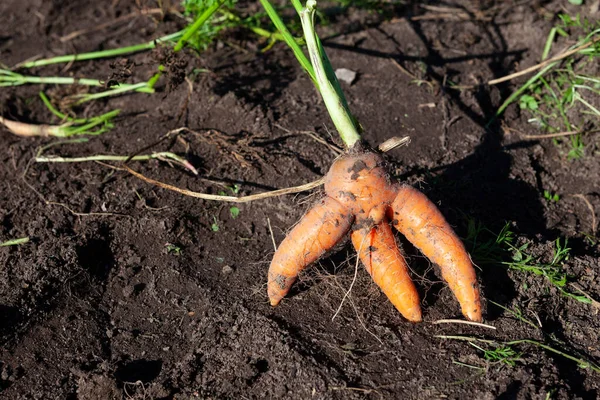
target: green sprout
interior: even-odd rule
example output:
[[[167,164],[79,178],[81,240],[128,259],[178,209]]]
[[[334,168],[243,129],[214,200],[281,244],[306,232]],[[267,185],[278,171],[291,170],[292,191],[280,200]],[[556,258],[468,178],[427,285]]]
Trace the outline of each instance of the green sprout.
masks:
[[[167,254],[171,254],[176,256],[180,256],[182,253],[182,248],[174,244],[168,243],[165,246],[167,253]]]
[[[238,207],[234,206],[231,206],[229,210],[232,218],[235,219],[239,216],[240,212],[240,209]]]
[[[481,350],[489,357],[485,359],[489,361],[494,359],[505,364],[519,361],[522,353],[517,353],[511,348],[514,346],[527,345],[531,345],[558,355],[575,362],[579,368],[588,369],[600,374],[600,366],[593,362],[582,357],[577,357],[570,354],[555,345],[551,346],[536,340],[526,339],[522,339],[507,341],[500,341],[470,336],[452,335],[437,335],[434,337],[442,339],[466,341],[473,345],[476,343],[494,346],[494,349],[486,351],[479,346],[473,346]]]
[[[220,228],[218,222],[217,218],[214,215],[213,217],[213,223],[211,225],[211,230],[214,232],[218,232]]]
[[[91,60],[128,55],[156,48],[160,44],[172,42],[181,38],[183,31],[179,31],[145,43],[113,49],[91,52],[59,56],[26,62],[16,65],[15,68],[31,68],[38,67],[60,63],[69,63],[79,61]]]
[[[586,304],[590,304],[594,301],[583,293],[577,294],[568,290],[569,278],[563,267],[569,259],[571,250],[568,246],[568,240],[555,239],[551,261],[543,262],[540,256],[535,256],[529,252],[531,242],[522,240],[518,242],[516,234],[510,229],[510,223],[506,224],[497,235],[479,223],[469,219],[468,233],[465,242],[470,246],[473,259],[478,265],[491,264],[502,265],[512,270],[543,277],[552,285],[557,288],[562,295]]]
[[[557,202],[560,200],[560,196],[556,193],[554,193],[554,194],[547,190],[544,190],[543,194],[545,199],[549,202]]]
[[[510,345],[502,344],[496,346],[492,348],[485,349],[479,346],[472,342],[469,342],[469,344],[483,352],[484,359],[492,364],[502,364],[506,366],[513,367],[515,366],[517,361],[521,361],[522,353],[517,353]]]
[[[32,76],[24,75],[5,69],[0,69],[0,87],[17,86],[28,84],[46,84],[69,85],[75,85],[106,88],[105,82],[95,79],[84,78],[62,77]],[[96,93],[80,94],[71,96],[70,99],[75,104],[81,104],[85,102],[111,96],[118,95],[133,91],[147,93],[153,93],[154,89],[149,86],[147,82],[142,82],[133,84],[119,84],[117,87]]]

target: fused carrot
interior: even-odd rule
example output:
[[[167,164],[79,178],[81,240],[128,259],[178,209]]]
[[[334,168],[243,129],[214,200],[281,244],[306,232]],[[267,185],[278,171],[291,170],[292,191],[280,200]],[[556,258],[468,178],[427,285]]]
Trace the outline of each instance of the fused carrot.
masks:
[[[395,243],[389,224],[390,219],[396,227],[427,256],[440,265],[444,277],[460,302],[464,316],[475,321],[481,320],[481,307],[478,286],[473,266],[463,245],[439,211],[426,197],[414,189],[398,186],[391,182],[382,157],[362,143],[358,124],[352,115],[328,60],[319,43],[314,24],[317,1],[307,1],[305,8],[295,4],[300,16],[313,71],[311,75],[343,142],[349,150],[334,162],[324,179],[326,198],[305,216],[277,250],[269,271],[268,292],[272,304],[276,305],[289,290],[299,271],[318,258],[339,241],[354,221],[352,240],[367,270],[401,313],[411,320],[421,320],[418,296],[407,272],[407,267]],[[306,58],[293,41],[289,41],[304,67],[309,70]],[[274,12],[268,12],[274,21],[280,23]],[[324,204],[330,204],[330,213],[324,210]],[[344,220],[343,226],[335,224],[334,220]],[[369,242],[368,246],[363,249],[363,242]]]
[[[286,237],[276,251],[270,266],[268,276],[268,294],[271,305],[275,306],[285,296],[296,279],[297,275],[308,265],[317,260],[326,252],[335,246],[348,231],[354,219],[353,214],[337,201],[329,197],[324,197],[319,203],[311,208],[308,212]]]
[[[412,322],[420,322],[422,318],[418,293],[408,273],[408,266],[396,243],[391,229],[388,223],[384,222],[370,229],[360,229],[352,232],[351,237],[354,246],[363,264],[373,280],[396,308],[406,319]]]
[[[482,321],[482,310],[478,284],[473,264],[461,241],[436,207],[425,195],[409,186],[399,186],[391,182],[380,155],[358,146],[336,160],[325,178],[325,191],[327,196],[304,217],[283,242],[275,254],[269,272],[268,293],[272,305],[277,305],[289,290],[299,272],[309,264],[315,261],[338,242],[352,226],[352,240],[362,262],[373,279],[404,317],[415,322],[422,320],[418,294],[409,276],[406,263],[395,242],[390,223],[394,226],[428,258],[440,266],[444,278],[460,303],[464,315],[470,320]]]
[[[428,258],[440,267],[442,275],[457,298],[461,306],[463,314],[472,321],[481,321],[482,319],[479,288],[474,268],[470,258],[462,242],[455,233],[436,206],[421,192],[407,185],[403,185],[399,188],[397,196],[392,204],[390,216],[393,225],[414,245]]]

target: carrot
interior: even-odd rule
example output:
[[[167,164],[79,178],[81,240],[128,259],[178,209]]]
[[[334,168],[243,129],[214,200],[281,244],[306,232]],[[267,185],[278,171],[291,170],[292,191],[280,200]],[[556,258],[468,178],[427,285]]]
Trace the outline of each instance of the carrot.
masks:
[[[368,272],[397,309],[410,321],[421,321],[421,314],[418,295],[408,273],[408,268],[394,240],[390,222],[429,258],[440,266],[442,274],[460,302],[463,314],[470,320],[481,321],[480,296],[475,271],[464,246],[432,202],[414,188],[394,184],[390,179],[381,156],[363,145],[360,126],[352,115],[330,62],[319,42],[315,29],[316,0],[308,0],[303,8],[298,2],[294,4],[300,16],[310,63],[286,28],[268,0],[260,0],[267,12],[298,59],[314,81],[341,139],[347,147],[347,152],[333,163],[324,180],[326,197],[305,216],[283,242],[275,254],[269,270],[268,293],[272,305],[276,305],[286,295],[299,272],[330,249],[352,228],[352,242]]]
[[[479,289],[472,262],[461,241],[451,228],[435,205],[423,194],[414,188],[405,185],[400,187],[398,194],[392,205],[390,214],[393,225],[430,260],[439,265],[443,277],[447,282],[461,305],[463,314],[472,321],[482,321]]]
[[[288,292],[300,271],[310,264],[318,259],[326,252],[335,246],[348,231],[354,218],[352,214],[342,204],[331,198],[325,197],[309,211],[286,237],[277,250],[271,263],[268,274],[268,295],[272,306],[276,306]]]
[[[461,305],[463,313],[469,320],[481,321],[480,295],[474,268],[464,246],[437,208],[426,196],[410,186],[398,186],[390,181],[381,155],[356,144],[350,152],[336,160],[325,178],[325,197],[304,217],[283,242],[275,254],[269,272],[268,292],[272,305],[277,305],[287,293],[300,271],[320,257],[337,243],[353,225],[352,240],[362,262],[373,279],[401,314],[410,321],[418,322],[422,319],[418,294],[409,276],[406,263],[395,242],[390,224],[394,226],[427,257],[440,266],[442,274]]]
[[[412,322],[420,322],[422,319],[418,293],[408,274],[408,266],[396,243],[390,227],[386,221],[370,229],[359,229],[354,231],[351,236],[353,244],[362,262],[374,281],[397,309],[406,319]]]

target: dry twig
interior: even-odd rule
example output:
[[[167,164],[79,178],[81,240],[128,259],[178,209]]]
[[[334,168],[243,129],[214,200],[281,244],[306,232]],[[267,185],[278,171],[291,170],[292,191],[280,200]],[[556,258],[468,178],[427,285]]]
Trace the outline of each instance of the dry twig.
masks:
[[[318,187],[324,183],[324,178],[302,185],[253,195],[239,197],[207,194],[179,188],[147,177],[139,173],[124,165],[124,169],[139,179],[156,186],[188,196],[208,200],[229,202],[238,203],[243,203],[289,194],[303,192]]]
[[[568,57],[595,44],[596,42],[600,41],[600,37],[591,41],[576,48],[562,53],[556,56],[546,60],[538,64],[525,69],[521,71],[510,74],[501,78],[491,80],[487,82],[487,85],[495,85],[530,73],[545,67],[550,64],[559,61]]]
[[[446,319],[443,319],[435,321],[432,323],[434,324],[453,323],[471,325],[484,328],[496,330],[496,327],[491,325],[476,322],[464,320]]]
[[[153,185],[188,196],[207,200],[240,203],[244,203],[294,193],[298,193],[316,188],[324,183],[324,177],[312,182],[303,185],[287,188],[246,196],[239,197],[207,194],[184,189],[159,181],[147,177],[124,164],[123,168],[135,177]],[[410,138],[407,136],[402,138],[394,137],[381,144],[379,148],[383,153],[399,146],[405,145],[410,142]],[[199,134],[186,128],[178,128],[167,133],[161,141],[172,134],[186,130],[193,133]],[[148,149],[148,146],[143,149]]]

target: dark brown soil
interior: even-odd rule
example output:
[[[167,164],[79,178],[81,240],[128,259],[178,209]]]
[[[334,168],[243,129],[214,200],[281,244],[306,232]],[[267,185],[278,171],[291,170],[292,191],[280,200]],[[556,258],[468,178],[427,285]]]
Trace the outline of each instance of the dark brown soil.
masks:
[[[441,318],[461,318],[458,305],[429,263],[402,240],[423,298],[424,322],[415,326],[403,320],[362,269],[340,315],[331,320],[354,276],[354,253],[344,246],[305,273],[292,294],[278,308],[270,308],[266,295],[266,272],[273,250],[269,224],[278,243],[318,194],[291,195],[239,205],[239,218],[232,218],[229,204],[203,201],[154,187],[128,174],[96,163],[60,164],[30,163],[38,148],[57,140],[18,138],[2,128],[0,142],[0,241],[28,235],[30,244],[0,248],[0,397],[7,399],[310,398],[596,399],[600,394],[600,375],[560,356],[531,345],[516,346],[523,354],[514,367],[486,362],[481,351],[464,342],[436,339],[437,335],[463,334],[500,340],[532,339],[555,345],[572,355],[600,362],[598,308],[564,297],[542,277],[508,270],[501,265],[481,264],[480,278],[485,297],[509,308],[519,306],[527,318],[540,322],[542,330],[532,328],[489,302],[485,319],[497,331],[456,324],[431,324]],[[585,194],[596,214],[600,214],[598,141],[588,136],[586,157],[572,161],[550,141],[523,140],[503,127],[536,134],[514,104],[500,120],[488,125],[497,108],[520,81],[474,90],[441,90],[442,81],[470,86],[537,63],[547,34],[561,10],[589,12],[592,2],[578,8],[563,1],[450,1],[431,5],[493,10],[484,22],[474,13],[466,20],[409,18],[430,12],[416,4],[398,7],[392,21],[358,10],[340,14],[324,30],[325,46],[334,65],[359,72],[356,83],[343,86],[372,146],[396,135],[411,135],[411,145],[385,155],[396,178],[418,186],[434,200],[463,238],[467,235],[467,219],[476,219],[496,233],[509,220],[517,234],[532,243],[530,251],[549,259],[555,238],[568,237],[572,253],[565,267],[579,287],[597,299],[600,295],[598,249],[583,238],[592,232],[592,212],[576,194]],[[289,51],[281,43],[263,54],[237,34],[196,57],[191,51],[174,59],[169,54],[143,53],[128,58],[132,62],[106,60],[45,67],[28,73],[137,81],[147,80],[168,57],[170,81],[161,81],[158,94],[136,94],[95,102],[77,111],[90,117],[119,107],[122,111],[113,130],[89,141],[51,147],[48,155],[132,154],[158,141],[167,131],[184,126],[196,131],[159,143],[152,150],[170,150],[188,158],[200,171],[199,177],[163,162],[131,163],[132,167],[150,177],[199,192],[217,193],[238,184],[242,195],[303,184],[324,175],[335,156],[331,150],[299,131],[314,131],[329,141],[334,129],[317,94]],[[10,66],[31,57],[97,50],[146,41],[182,27],[177,16],[160,21],[145,16],[63,43],[59,37],[135,11],[135,1],[4,0],[0,5],[0,62]],[[32,123],[56,122],[38,99],[39,86],[0,89],[0,112],[5,117]],[[394,64],[394,60],[433,85],[417,84]],[[557,203],[545,200],[544,189],[562,197]],[[194,85],[188,102],[189,84],[181,82],[186,73]],[[167,250],[168,243],[181,248],[180,253]],[[197,68],[208,68],[210,73],[191,74]],[[57,88],[45,87],[46,92],[58,96]],[[474,370],[457,362],[487,368]]]

